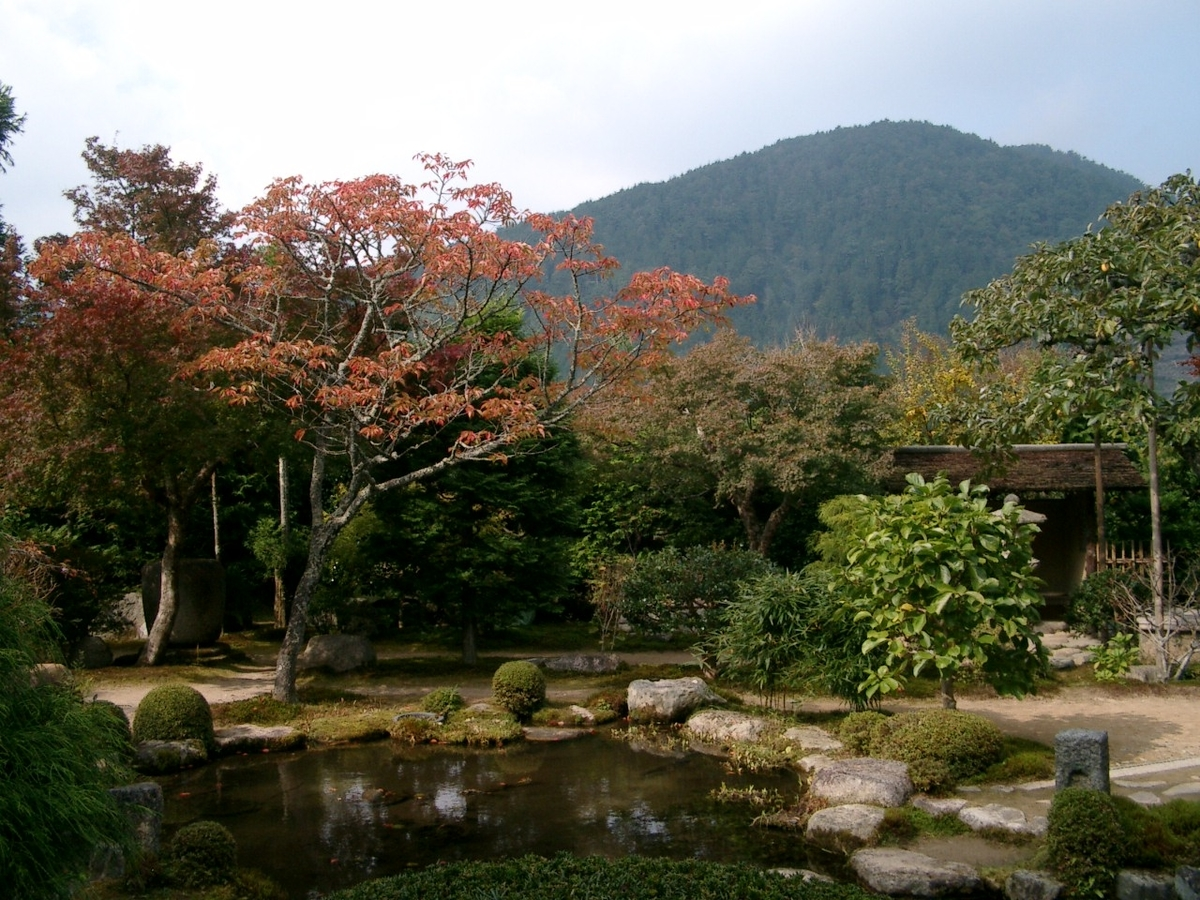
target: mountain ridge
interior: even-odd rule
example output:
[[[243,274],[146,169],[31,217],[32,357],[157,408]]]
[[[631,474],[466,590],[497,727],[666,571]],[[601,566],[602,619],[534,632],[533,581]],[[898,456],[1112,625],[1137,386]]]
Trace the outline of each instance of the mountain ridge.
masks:
[[[726,275],[735,291],[758,295],[758,304],[734,312],[737,329],[762,345],[784,343],[800,328],[847,340],[894,342],[905,319],[914,318],[923,330],[941,332],[958,309],[961,294],[1009,271],[1015,259],[1039,242],[1052,243],[1076,236],[1098,222],[1107,206],[1146,186],[1137,179],[1070,152],[1035,144],[1007,146],[941,124],[884,121],[791,138],[699,167],[661,182],[645,182],[578,205],[569,212],[594,218],[596,239],[630,272],[662,265],[707,278]]]

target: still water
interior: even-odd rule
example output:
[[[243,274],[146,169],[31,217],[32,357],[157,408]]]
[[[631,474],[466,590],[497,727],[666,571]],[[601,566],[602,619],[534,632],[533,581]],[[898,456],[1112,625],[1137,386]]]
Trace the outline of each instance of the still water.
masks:
[[[161,779],[165,793],[167,833],[191,820],[210,819],[224,823],[237,838],[240,865],[259,869],[285,887],[292,898],[315,898],[328,891],[443,860],[488,859],[529,854],[552,855],[560,851],[613,858],[635,855],[747,862],[767,866],[807,866],[800,836],[750,826],[754,811],[746,806],[715,803],[709,793],[721,785],[772,788],[793,800],[799,787],[795,775],[731,777],[718,759],[695,753],[666,755],[639,749],[624,741],[598,736],[561,743],[523,743],[498,751],[473,751],[384,743],[317,751],[228,758],[198,769]]]

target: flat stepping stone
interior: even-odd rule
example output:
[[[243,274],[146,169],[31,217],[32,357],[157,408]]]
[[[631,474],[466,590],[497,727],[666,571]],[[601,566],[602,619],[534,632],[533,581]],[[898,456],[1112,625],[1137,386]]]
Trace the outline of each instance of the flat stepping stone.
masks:
[[[306,742],[305,735],[300,731],[290,726],[260,726],[249,724],[241,724],[214,730],[214,735],[218,751],[223,754],[263,752],[277,752],[302,749]]]
[[[904,806],[914,791],[906,763],[869,758],[855,758],[834,761],[817,771],[810,786],[811,794],[832,804],[863,803],[887,807]]]
[[[988,804],[983,806],[966,806],[958,812],[958,819],[974,831],[999,830],[1015,834],[1034,834],[1033,827],[1021,810],[997,804]]]
[[[1065,886],[1043,871],[1017,870],[1011,874],[1004,884],[1005,897],[1009,900],[1058,900],[1066,895]]]
[[[1200,797],[1200,782],[1186,782],[1174,786],[1163,791],[1163,796],[1167,798],[1193,798]]]
[[[958,897],[982,891],[984,884],[974,868],[964,863],[940,861],[916,852],[891,848],[871,848],[857,851],[850,859],[850,865],[860,880],[871,890],[892,896],[943,897]]]
[[[885,819],[885,811],[880,807],[863,804],[846,804],[820,810],[812,814],[807,825],[805,835],[808,841],[822,848],[845,854],[876,842],[879,829]]]
[[[586,729],[580,728],[541,727],[527,727],[522,730],[526,740],[532,742],[543,742],[548,743],[568,741],[580,738],[591,733]]]
[[[968,801],[962,798],[932,798],[922,795],[912,798],[911,803],[913,807],[936,817],[945,816],[956,816],[967,806]]]
[[[1155,807],[1163,805],[1163,801],[1161,797],[1149,791],[1138,791],[1127,795],[1127,799],[1144,807]]]
[[[844,748],[843,742],[839,740],[824,729],[814,726],[800,726],[787,729],[783,735],[785,740],[798,745],[804,750],[821,752],[822,753],[839,751]]]
[[[761,739],[769,727],[769,723],[764,718],[744,713],[719,710],[705,710],[696,713],[690,717],[684,727],[685,731],[696,738],[713,743],[726,745],[735,742],[756,742]]]
[[[205,763],[209,757],[204,742],[190,739],[178,741],[147,740],[137,744],[134,751],[133,767],[140,772],[151,774],[168,774]]]

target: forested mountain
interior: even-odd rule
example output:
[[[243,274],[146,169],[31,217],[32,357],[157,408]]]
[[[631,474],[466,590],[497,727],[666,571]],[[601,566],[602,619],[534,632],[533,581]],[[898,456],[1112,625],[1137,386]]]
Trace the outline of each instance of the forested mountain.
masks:
[[[628,272],[664,265],[707,278],[723,273],[737,293],[755,293],[757,305],[734,312],[738,330],[760,344],[781,343],[802,326],[842,340],[892,341],[904,319],[915,316],[922,330],[942,331],[959,308],[960,294],[1006,272],[1034,242],[1056,242],[1082,233],[1111,204],[1144,186],[1136,179],[1078,156],[1041,146],[1009,147],[927,122],[884,122],[790,139],[656,184],[642,184],[578,206],[571,212],[595,218],[597,238]]]

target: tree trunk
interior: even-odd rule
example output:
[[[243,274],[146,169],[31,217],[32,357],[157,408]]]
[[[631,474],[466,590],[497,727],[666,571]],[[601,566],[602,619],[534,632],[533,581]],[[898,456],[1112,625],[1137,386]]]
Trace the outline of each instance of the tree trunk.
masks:
[[[766,558],[774,539],[782,522],[792,507],[791,498],[785,498],[782,503],[771,512],[766,522],[762,522],[755,509],[749,492],[742,492],[731,498],[746,533],[748,549]]]
[[[297,661],[306,635],[307,612],[320,577],[328,550],[341,527],[330,522],[312,530],[309,542],[306,567],[294,594],[284,638],[278,655],[272,696],[278,701],[292,703],[298,700],[296,689]]]
[[[1094,571],[1102,571],[1106,566],[1106,533],[1105,510],[1105,493],[1103,477],[1101,436],[1098,424],[1094,430],[1093,452],[1094,456],[1096,543]]]
[[[476,666],[478,661],[477,652],[477,630],[474,614],[464,609],[462,628],[462,661],[465,666]]]
[[[943,709],[955,710],[957,708],[956,699],[954,692],[954,679],[950,678],[943,678],[940,682],[940,698]]]
[[[158,609],[137,665],[150,666],[159,664],[165,651],[174,622],[178,605],[178,571],[179,551],[183,541],[185,512],[176,502],[171,502],[167,509],[168,527],[167,539],[161,560],[160,593]]]
[[[1153,603],[1153,613],[1152,626],[1154,630],[1156,649],[1156,665],[1165,678],[1170,676],[1165,628],[1164,567],[1161,521],[1161,502],[1159,480],[1157,443],[1157,424],[1152,415],[1147,432],[1147,447],[1149,479],[1151,524],[1152,528],[1151,545],[1152,568],[1151,573],[1151,587]]]
[[[280,497],[279,508],[280,535],[284,548],[288,546],[290,535],[290,518],[288,470],[286,458],[280,455],[278,462],[279,494]],[[288,618],[284,568],[278,567],[273,570],[274,586],[274,623],[277,628],[286,627]]]
[[[219,515],[219,504],[217,486],[217,478],[215,468],[210,476],[212,521],[214,554],[214,559],[220,562],[221,558],[221,549]]]

